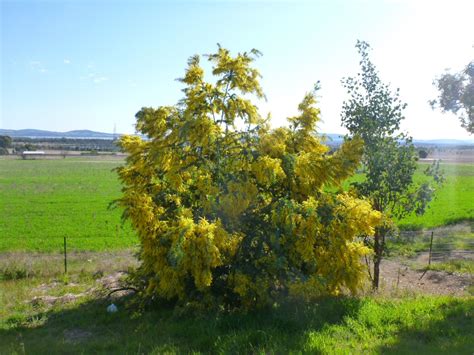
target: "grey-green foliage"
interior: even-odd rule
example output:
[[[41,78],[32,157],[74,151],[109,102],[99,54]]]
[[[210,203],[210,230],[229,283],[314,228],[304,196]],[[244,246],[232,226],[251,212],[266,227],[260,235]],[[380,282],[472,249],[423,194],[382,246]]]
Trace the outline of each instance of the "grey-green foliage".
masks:
[[[474,61],[471,61],[466,67],[465,69],[460,72],[452,74],[448,72],[445,73],[438,78],[434,80],[433,85],[435,85],[439,91],[439,95],[437,99],[430,101],[431,106],[434,108],[438,106],[442,109],[443,112],[451,112],[457,115],[461,123],[461,126],[466,129],[470,134],[474,133]]]
[[[343,78],[342,83],[350,97],[343,104],[341,116],[343,126],[349,130],[349,136],[360,136],[364,142],[363,171],[365,176],[365,180],[352,184],[358,193],[370,199],[375,209],[383,213],[387,218],[385,224],[376,230],[374,242],[374,286],[378,288],[379,266],[383,253],[385,237],[391,227],[390,219],[394,217],[399,218],[414,212],[418,214],[424,213],[428,203],[433,198],[434,188],[427,182],[417,184],[412,180],[417,166],[418,155],[412,142],[412,138],[404,133],[400,132],[400,123],[404,118],[403,111],[407,105],[400,100],[399,89],[393,90],[386,84],[382,82],[376,69],[369,57],[370,44],[358,40],[356,47],[361,57],[360,64],[360,71],[356,77]],[[426,171],[427,175],[433,175],[440,182],[438,164]]]

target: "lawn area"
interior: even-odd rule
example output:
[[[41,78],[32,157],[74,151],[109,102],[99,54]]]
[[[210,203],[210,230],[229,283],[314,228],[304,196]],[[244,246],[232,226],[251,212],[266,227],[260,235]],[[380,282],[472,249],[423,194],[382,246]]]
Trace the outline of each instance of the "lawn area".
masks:
[[[62,248],[64,235],[68,237],[68,247],[73,250],[106,250],[130,247],[137,243],[136,236],[129,225],[122,226],[120,220],[121,210],[108,210],[109,203],[120,196],[120,185],[116,175],[112,170],[119,165],[121,161],[109,161],[75,158],[56,160],[22,160],[4,159],[0,160],[0,212],[2,216],[0,220],[0,251],[13,250],[56,251]]]
[[[128,224],[120,225],[121,210],[108,210],[109,203],[120,196],[120,184],[113,169],[122,162],[98,160],[89,157],[54,160],[26,160],[0,159],[0,212],[3,216],[0,220],[0,251],[19,250],[42,251],[60,251],[63,245],[63,237],[67,235],[69,250],[91,250],[96,251],[128,248],[137,244],[136,235]],[[445,164],[441,166],[445,173],[446,181],[437,193],[431,207],[424,216],[410,216],[399,222],[400,227],[407,229],[428,228],[474,218],[474,164]],[[421,170],[426,166],[421,164],[416,179],[422,178]]]

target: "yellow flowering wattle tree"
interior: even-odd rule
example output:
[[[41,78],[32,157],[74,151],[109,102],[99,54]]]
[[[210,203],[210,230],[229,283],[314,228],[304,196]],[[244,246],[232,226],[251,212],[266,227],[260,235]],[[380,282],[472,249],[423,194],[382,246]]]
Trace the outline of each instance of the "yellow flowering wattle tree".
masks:
[[[269,129],[268,120],[262,118],[249,97],[263,98],[258,71],[250,65],[259,54],[256,50],[231,56],[229,51],[219,46],[217,53],[205,56],[211,63],[215,82],[206,82],[199,56],[190,57],[184,77],[180,81],[185,85],[183,99],[175,106],[162,106],[158,108],[142,108],[137,114],[136,130],[148,139],[135,136],[123,136],[120,141],[121,148],[129,154],[125,165],[117,170],[123,185],[123,195],[119,202],[138,234],[141,244],[139,256],[141,263],[137,273],[145,295],[178,301],[253,307],[267,304],[282,295],[293,294],[308,298],[337,293],[342,289],[356,292],[364,276],[361,257],[370,252],[357,237],[372,235],[381,216],[365,201],[333,188],[354,173],[364,149],[360,140],[352,139],[332,154],[315,133],[320,111],[316,106],[315,91],[307,94],[299,106],[299,116],[288,118],[289,128]]]

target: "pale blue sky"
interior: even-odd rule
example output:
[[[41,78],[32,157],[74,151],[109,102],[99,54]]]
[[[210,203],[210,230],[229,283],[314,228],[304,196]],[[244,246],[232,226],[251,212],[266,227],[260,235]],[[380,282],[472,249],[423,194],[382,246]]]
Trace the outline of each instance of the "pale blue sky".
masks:
[[[372,57],[383,79],[400,88],[403,99],[409,104],[403,128],[416,138],[469,138],[455,117],[431,110],[427,102],[437,95],[430,82],[448,66],[457,70],[474,58],[474,31],[470,17],[474,11],[474,1],[363,0],[345,1],[116,1],[109,0],[29,1],[1,0],[1,108],[0,127],[10,129],[34,128],[61,131],[84,129],[111,132],[116,124],[117,132],[130,133],[134,131],[134,114],[143,106],[171,105],[179,101],[181,84],[173,80],[183,74],[187,58],[194,53],[202,54],[214,51],[218,42],[235,52],[258,48],[264,55],[255,64],[263,76],[262,84],[269,100],[258,104],[263,113],[271,111],[275,127],[283,124],[286,116],[295,114],[298,102],[317,80],[322,81],[321,104],[324,122],[319,127],[325,133],[341,132],[339,112],[345,96],[340,81],[343,76],[356,75],[358,58],[354,45],[357,39],[367,40],[373,48]]]

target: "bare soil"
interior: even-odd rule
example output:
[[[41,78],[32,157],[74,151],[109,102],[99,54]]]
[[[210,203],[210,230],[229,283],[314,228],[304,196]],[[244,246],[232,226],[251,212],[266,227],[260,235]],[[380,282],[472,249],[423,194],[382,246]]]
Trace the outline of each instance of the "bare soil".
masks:
[[[418,268],[411,263],[405,260],[391,259],[382,260],[381,267],[381,274],[382,278],[381,285],[381,291],[390,293],[399,292],[419,293],[426,294],[443,295],[464,296],[468,294],[468,288],[474,284],[474,279],[473,275],[465,274],[460,274],[429,270],[425,272],[423,268]],[[427,259],[427,256],[422,255],[418,257]]]

